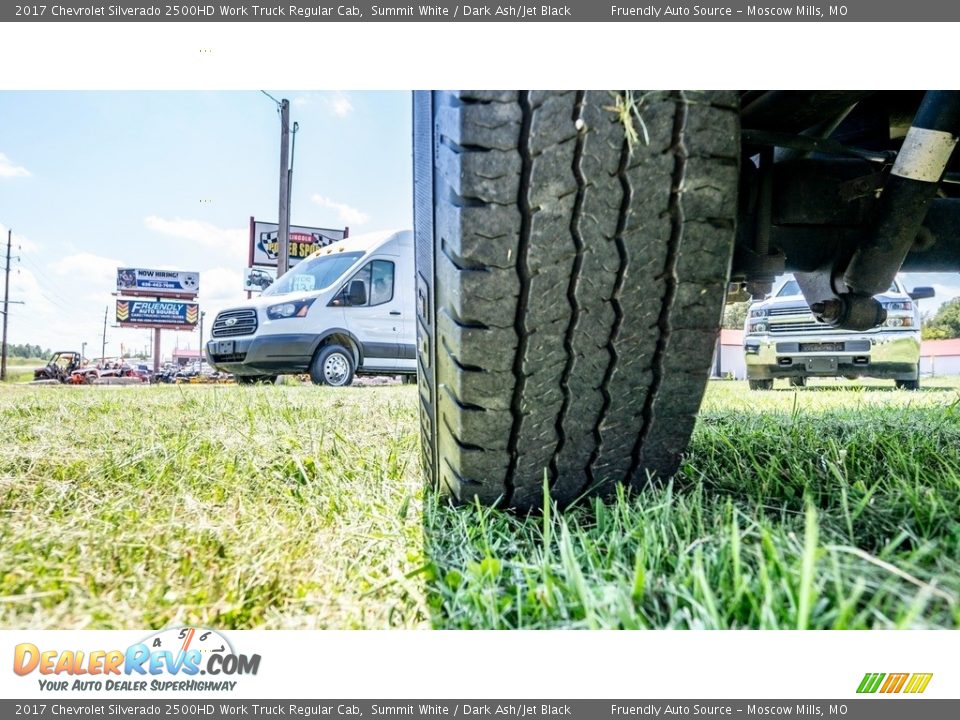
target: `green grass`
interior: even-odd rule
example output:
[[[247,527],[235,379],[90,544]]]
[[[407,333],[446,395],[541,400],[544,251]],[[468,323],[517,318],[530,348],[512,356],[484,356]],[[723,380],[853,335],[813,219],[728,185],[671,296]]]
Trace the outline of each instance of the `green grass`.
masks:
[[[7,383],[21,383],[33,380],[33,374],[35,369],[42,367],[47,363],[47,359],[36,359],[8,358],[7,371]]]
[[[553,508],[529,518],[478,507],[451,508],[433,493],[423,493],[419,471],[415,388],[392,386],[338,390],[309,387],[0,387],[0,627],[136,628],[191,623],[226,628],[339,628],[424,627],[452,628],[875,628],[960,626],[960,381],[937,381],[921,393],[893,392],[885,384],[749,393],[741,382],[711,384],[687,459],[676,480],[606,502],[586,500],[561,515]]]

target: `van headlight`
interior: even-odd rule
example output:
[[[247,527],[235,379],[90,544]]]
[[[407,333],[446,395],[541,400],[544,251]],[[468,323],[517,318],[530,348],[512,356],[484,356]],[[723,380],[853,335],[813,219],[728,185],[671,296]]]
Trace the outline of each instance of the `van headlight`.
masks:
[[[303,299],[305,300],[290,301],[274,305],[267,307],[266,311],[268,319],[275,320],[296,317],[305,317],[309,308],[313,303],[315,298]]]

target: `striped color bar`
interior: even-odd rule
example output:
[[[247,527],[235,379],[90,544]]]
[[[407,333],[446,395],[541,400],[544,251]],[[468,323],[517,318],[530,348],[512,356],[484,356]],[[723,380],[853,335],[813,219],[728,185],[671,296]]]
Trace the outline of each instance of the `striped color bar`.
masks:
[[[890,694],[906,693],[911,694],[919,694],[924,692],[933,677],[933,673],[866,673],[857,689],[857,694],[871,694],[875,693]]]
[[[885,673],[866,673],[857,690],[857,693],[863,693],[867,694],[874,693],[879,689],[880,684],[885,677]]]
[[[923,693],[933,676],[933,673],[914,673],[904,689],[904,693]]]

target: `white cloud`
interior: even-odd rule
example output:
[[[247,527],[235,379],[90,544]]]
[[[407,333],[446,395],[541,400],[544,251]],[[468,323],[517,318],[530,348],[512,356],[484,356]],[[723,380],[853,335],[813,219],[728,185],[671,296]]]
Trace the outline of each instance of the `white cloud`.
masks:
[[[297,95],[291,102],[294,107],[301,108],[316,103],[318,100],[328,112],[339,118],[346,118],[353,112],[354,108],[348,95],[342,92],[321,94],[309,93]]]
[[[0,178],[30,177],[32,173],[24,167],[16,164],[4,154],[0,152]]]
[[[248,238],[248,231],[242,228],[234,229],[221,228],[205,221],[179,218],[167,219],[152,215],[145,218],[144,224],[148,229],[163,234],[193,241],[209,247],[228,249],[245,248]]]
[[[319,206],[337,211],[339,220],[348,226],[357,226],[365,224],[369,221],[369,216],[363,212],[347,204],[336,201],[328,197],[317,194],[313,194],[310,199]]]
[[[337,117],[346,118],[354,109],[349,97],[341,93],[339,93],[334,96],[326,100],[328,106]]]
[[[82,279],[83,285],[87,287],[107,290],[116,288],[117,267],[127,266],[122,260],[101,256],[86,252],[82,252],[63,257],[49,265],[50,269],[56,274],[68,278],[67,282]]]
[[[223,267],[215,267],[201,272],[201,292],[200,297],[205,310],[208,303],[217,303],[221,301],[233,301],[245,299],[246,295],[243,290],[243,275],[238,271]]]
[[[249,230],[245,228],[223,228],[202,220],[177,218],[167,219],[152,215],[145,218],[144,223],[148,229],[161,234],[182,239],[203,247],[218,251],[217,257],[234,261],[238,263],[246,263],[249,250]]]

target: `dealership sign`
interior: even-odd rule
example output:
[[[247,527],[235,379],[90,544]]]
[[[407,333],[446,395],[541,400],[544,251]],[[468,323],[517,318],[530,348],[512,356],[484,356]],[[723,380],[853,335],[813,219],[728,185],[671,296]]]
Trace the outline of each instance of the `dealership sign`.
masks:
[[[193,272],[131,268],[117,268],[117,291],[121,294],[132,296],[173,297],[192,299],[197,296],[199,289],[199,273]]]
[[[197,303],[176,300],[160,301],[132,300],[119,299],[116,302],[116,320],[123,327],[157,328],[166,329],[191,330],[196,326],[199,316],[199,307]]]
[[[317,250],[344,239],[349,235],[349,228],[335,229],[300,226],[289,226],[289,266],[291,267]],[[251,266],[277,267],[279,252],[279,229],[277,224],[256,221],[251,217],[250,226],[250,252],[249,261]]]

